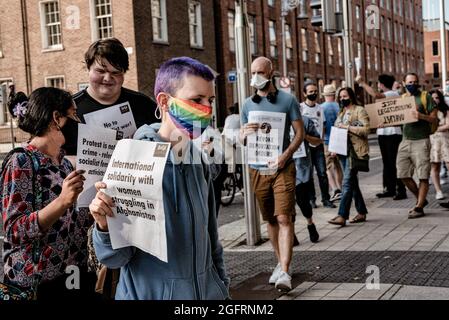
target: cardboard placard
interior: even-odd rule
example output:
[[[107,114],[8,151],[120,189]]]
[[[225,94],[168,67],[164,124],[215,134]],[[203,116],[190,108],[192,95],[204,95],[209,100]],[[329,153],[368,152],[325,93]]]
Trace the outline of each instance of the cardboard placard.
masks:
[[[418,120],[412,113],[413,110],[416,110],[416,106],[415,97],[408,97],[404,98],[400,97],[400,98],[387,99],[379,101],[373,104],[366,105],[365,108],[369,116],[370,120],[370,128],[378,128],[379,124],[383,124],[385,128],[386,127],[401,125],[403,124],[417,122]]]

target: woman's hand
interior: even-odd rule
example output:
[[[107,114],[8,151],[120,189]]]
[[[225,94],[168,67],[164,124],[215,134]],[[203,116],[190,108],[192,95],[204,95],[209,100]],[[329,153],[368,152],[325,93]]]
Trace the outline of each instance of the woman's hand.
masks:
[[[73,171],[64,179],[61,192],[58,198],[61,204],[65,210],[72,206],[76,201],[79,195],[83,190],[84,183],[85,177],[82,175],[86,172],[83,170],[76,170],[78,171]]]
[[[106,189],[107,187],[105,183],[101,182],[97,182],[95,185],[97,192],[96,197],[94,198],[89,206],[89,209],[100,230],[106,232],[108,231],[108,226],[106,216],[113,217],[113,212],[111,208],[115,206],[113,199],[101,191],[101,189]]]

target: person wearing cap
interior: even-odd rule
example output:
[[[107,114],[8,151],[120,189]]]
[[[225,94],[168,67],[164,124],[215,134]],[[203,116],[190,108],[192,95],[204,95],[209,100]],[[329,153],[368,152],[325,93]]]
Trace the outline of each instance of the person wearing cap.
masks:
[[[340,162],[338,161],[338,157],[333,157],[328,150],[329,141],[331,128],[334,124],[339,112],[339,106],[335,99],[336,89],[334,85],[331,84],[325,85],[322,94],[325,100],[325,102],[321,104],[324,114],[326,120],[325,124],[324,143],[326,166],[329,185],[332,189],[332,195],[329,201],[335,201],[341,199],[341,193],[343,174]]]

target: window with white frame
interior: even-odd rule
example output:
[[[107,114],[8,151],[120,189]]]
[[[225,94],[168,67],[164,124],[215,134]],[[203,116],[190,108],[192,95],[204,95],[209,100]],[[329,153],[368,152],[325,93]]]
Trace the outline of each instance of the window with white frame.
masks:
[[[338,51],[338,56],[339,66],[343,66],[343,46],[342,39],[340,37],[337,39],[338,43],[337,49]]]
[[[45,78],[46,86],[49,87],[53,87],[63,89],[65,89],[65,85],[64,76],[52,76],[54,77],[49,77]]]
[[[153,31],[153,41],[158,42],[168,42],[167,24],[166,5],[166,0],[151,0],[152,27]]]
[[[94,36],[95,40],[101,39],[105,39],[113,37],[112,12],[112,7],[111,0],[92,0],[93,14],[93,28]]]
[[[328,45],[328,64],[331,65],[333,64],[334,58],[334,53],[332,41],[331,36],[328,35],[327,37]]]
[[[201,10],[201,4],[197,1],[189,1],[189,19],[190,41],[190,45],[193,47],[202,47],[203,45],[202,27]]]
[[[378,47],[376,46],[375,46],[374,51],[374,69],[377,71],[379,68],[378,51]]]
[[[276,27],[276,22],[272,20],[269,20],[269,31],[270,49],[270,53],[271,57],[277,57],[278,54],[277,49]]]
[[[315,63],[321,63],[321,51],[320,40],[320,36],[319,32],[315,32],[314,35],[315,53]]]
[[[257,54],[257,49],[256,30],[256,17],[252,15],[248,15],[248,20],[250,31],[250,44],[251,54],[253,55]]]
[[[235,52],[235,27],[234,29],[235,21],[235,15],[233,11],[228,11],[228,30],[229,44],[229,48],[231,52]]]
[[[306,29],[302,28],[301,29],[301,40],[302,54],[302,58],[303,62],[307,62],[308,58],[308,39],[306,33],[307,33]]]
[[[44,49],[62,49],[62,42],[61,21],[60,16],[59,5],[58,1],[48,1],[40,3],[41,24],[42,38],[42,44]]]
[[[285,34],[286,52],[286,57],[289,61],[290,60],[293,58],[293,43],[291,33],[291,29],[290,25],[286,24],[285,27]]]

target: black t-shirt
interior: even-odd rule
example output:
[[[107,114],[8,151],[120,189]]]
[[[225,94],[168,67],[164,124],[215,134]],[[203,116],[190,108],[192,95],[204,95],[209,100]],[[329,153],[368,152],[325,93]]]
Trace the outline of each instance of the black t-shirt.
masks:
[[[104,105],[93,99],[87,92],[87,90],[83,90],[77,93],[73,97],[74,101],[77,107],[77,112],[83,124],[85,122],[84,115],[93,112],[119,104],[128,102],[131,108],[137,128],[138,128],[145,124],[150,124],[161,121],[155,118],[156,103],[149,97],[143,94],[126,88],[122,88],[120,97],[116,102],[110,105]],[[67,155],[76,155],[77,151],[78,128],[76,124],[74,124],[70,135],[67,139],[66,144],[62,147],[66,152]]]

